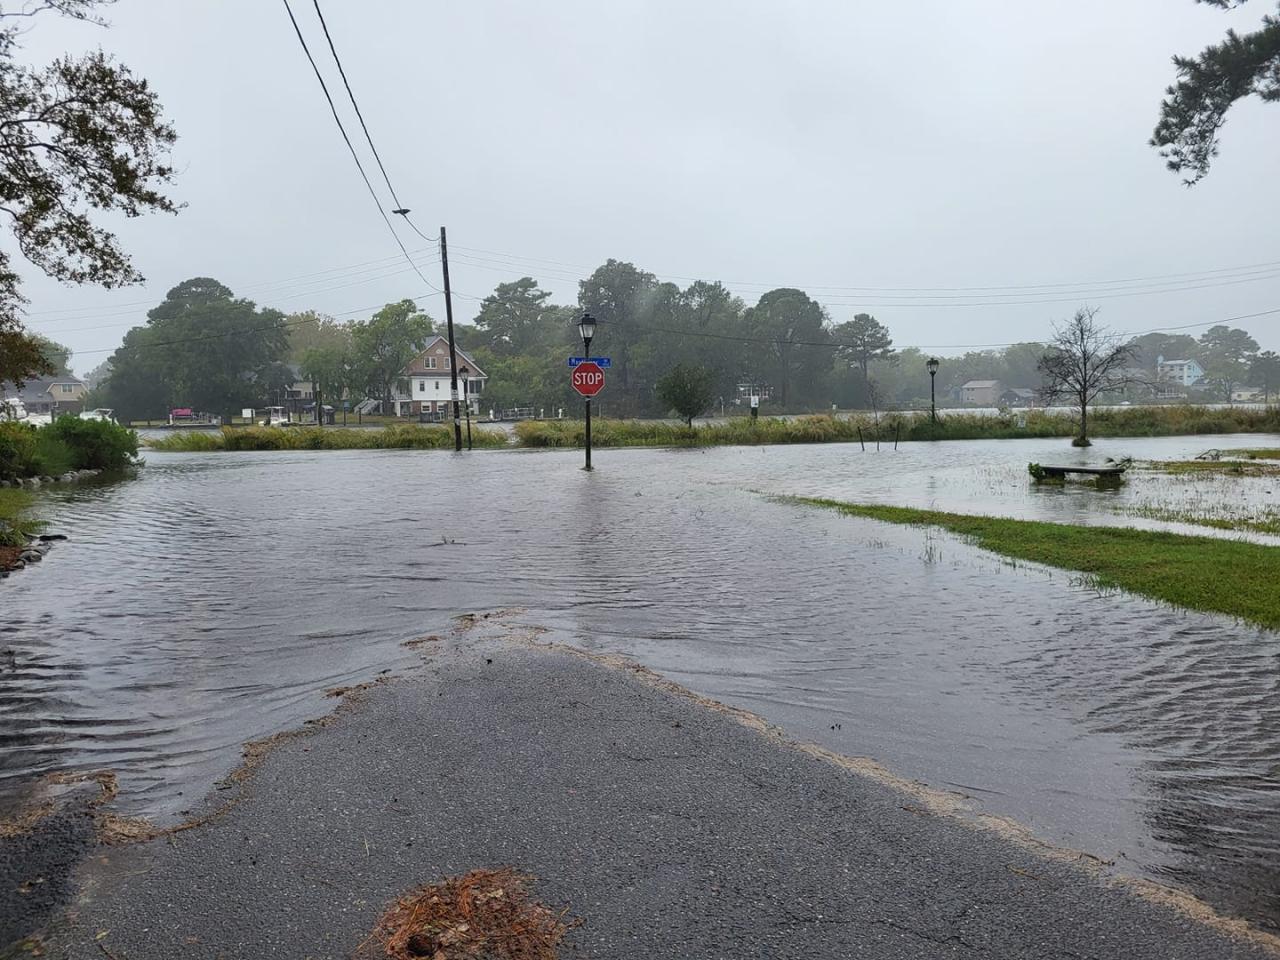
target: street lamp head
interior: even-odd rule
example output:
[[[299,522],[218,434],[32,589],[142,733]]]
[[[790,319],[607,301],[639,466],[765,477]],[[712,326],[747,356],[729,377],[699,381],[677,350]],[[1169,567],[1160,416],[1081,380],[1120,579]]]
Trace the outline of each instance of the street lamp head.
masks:
[[[597,322],[593,316],[589,313],[584,313],[578,323],[579,331],[584,343],[589,345],[595,334]]]
[[[932,357],[927,360],[926,365],[927,370],[930,375],[935,375],[940,365],[940,361],[936,357]]]

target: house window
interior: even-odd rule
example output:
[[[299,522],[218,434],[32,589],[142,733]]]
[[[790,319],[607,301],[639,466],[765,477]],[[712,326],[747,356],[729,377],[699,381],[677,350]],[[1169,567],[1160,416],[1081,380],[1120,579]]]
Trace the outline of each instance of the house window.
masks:
[[[450,369],[450,359],[447,357],[443,357],[443,365],[444,369]]]
[[[435,380],[435,390],[439,392],[440,386],[440,382],[437,378],[437,380]]]
[[[419,380],[418,383],[419,392],[425,392],[426,385],[425,380]]]
[[[437,368],[437,362],[435,357],[426,357],[424,363],[425,369],[432,370]]]
[[[60,386],[61,392],[65,394],[69,394],[74,392],[74,386],[71,384],[61,384]]]

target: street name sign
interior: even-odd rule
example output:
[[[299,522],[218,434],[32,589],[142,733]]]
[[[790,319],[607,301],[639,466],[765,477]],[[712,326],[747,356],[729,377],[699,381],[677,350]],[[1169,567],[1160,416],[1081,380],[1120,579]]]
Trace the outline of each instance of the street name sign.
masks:
[[[590,358],[580,357],[570,357],[568,360],[568,367],[573,368],[589,361],[596,364],[599,367],[605,369],[611,368],[611,358],[605,357],[594,357]]]

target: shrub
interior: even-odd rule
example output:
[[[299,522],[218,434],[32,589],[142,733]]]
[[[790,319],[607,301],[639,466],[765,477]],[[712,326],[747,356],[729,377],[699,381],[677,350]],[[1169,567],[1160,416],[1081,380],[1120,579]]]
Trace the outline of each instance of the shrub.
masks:
[[[25,546],[29,539],[39,533],[44,527],[43,522],[25,518],[24,513],[31,504],[32,498],[23,491],[0,489],[0,546],[17,547]]]
[[[120,470],[136,463],[138,450],[138,437],[134,431],[110,421],[100,420],[84,420],[72,415],[60,417],[38,433],[38,443],[43,455],[51,459],[60,459],[66,465],[57,470],[46,470],[51,476],[70,470],[89,469],[105,471]]]
[[[36,441],[36,429],[24,423],[0,422],[0,480],[9,480],[32,475],[32,466],[35,455]]]
[[[314,450],[369,449],[452,449],[454,441],[451,427],[433,425],[397,424],[379,430],[308,427],[224,427],[218,432],[182,432],[147,441],[150,449],[171,452]],[[506,434],[489,430],[473,429],[473,448],[503,447],[509,443]]]

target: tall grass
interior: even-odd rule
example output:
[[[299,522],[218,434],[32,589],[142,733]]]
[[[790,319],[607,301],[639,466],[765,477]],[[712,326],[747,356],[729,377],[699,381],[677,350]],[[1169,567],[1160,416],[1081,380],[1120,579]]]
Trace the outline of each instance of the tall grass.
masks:
[[[821,415],[792,418],[735,418],[725,422],[690,427],[661,420],[593,420],[594,447],[747,445],[844,442],[907,441],[1074,437],[1077,420],[1068,414],[1033,411],[992,415],[961,413],[941,417],[936,425],[923,413],[882,415],[877,423],[869,414],[840,417]],[[194,452],[230,450],[451,449],[454,439],[449,426],[392,425],[379,430],[328,428],[223,427],[220,431],[181,432],[146,442],[152,450]],[[1148,436],[1248,432],[1280,432],[1280,408],[1261,410],[1234,408],[1215,410],[1199,407],[1137,407],[1090,414],[1091,436]],[[584,446],[586,428],[581,420],[523,421],[515,429],[517,445],[538,448],[568,448]],[[495,431],[473,430],[473,445],[481,447],[507,446],[507,436]]]
[[[165,452],[378,449],[452,449],[454,444],[453,430],[445,426],[402,424],[375,430],[309,427],[290,428],[266,427],[231,428],[224,427],[217,431],[196,431],[176,433],[146,440],[149,449]],[[486,430],[472,430],[472,442],[475,447],[502,447],[508,444],[505,434]]]
[[[927,414],[888,414],[876,419],[862,414],[839,418],[823,415],[787,419],[763,418],[755,421],[745,418],[691,427],[662,421],[594,420],[593,445],[603,447],[664,445],[689,446],[846,442],[879,442],[906,441],[1075,437],[1078,428],[1074,416],[1032,410],[992,415],[962,413],[947,415],[932,424]],[[1091,436],[1151,436],[1247,432],[1280,432],[1280,407],[1263,410],[1232,408],[1217,410],[1198,407],[1139,407],[1091,413]],[[515,427],[519,444],[528,447],[576,447],[584,445],[585,428],[581,421],[525,421]]]
[[[25,518],[25,513],[34,499],[24,491],[12,489],[0,489],[0,547],[21,547],[44,526],[42,522]]]

